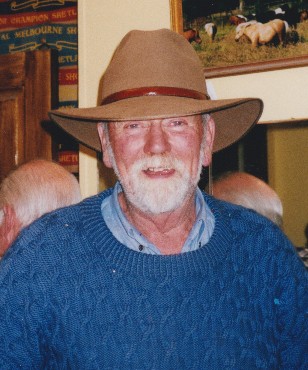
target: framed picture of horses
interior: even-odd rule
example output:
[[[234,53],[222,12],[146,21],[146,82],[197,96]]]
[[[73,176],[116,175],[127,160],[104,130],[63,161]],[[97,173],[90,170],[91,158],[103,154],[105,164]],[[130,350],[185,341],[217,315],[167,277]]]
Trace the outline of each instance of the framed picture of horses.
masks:
[[[170,0],[171,10],[171,21],[173,30],[182,34],[192,44],[202,61],[207,77],[217,77],[304,66],[308,66],[308,0],[291,0],[287,2],[282,0],[222,0],[218,1],[208,0]]]

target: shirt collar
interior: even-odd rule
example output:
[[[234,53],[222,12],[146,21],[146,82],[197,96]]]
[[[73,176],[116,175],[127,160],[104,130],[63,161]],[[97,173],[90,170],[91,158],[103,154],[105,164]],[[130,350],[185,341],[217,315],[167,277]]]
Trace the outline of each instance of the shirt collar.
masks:
[[[141,252],[151,254],[161,254],[158,248],[146,239],[127,219],[120,206],[118,198],[118,194],[123,191],[121,184],[117,182],[111,195],[103,200],[101,207],[102,215],[108,227],[117,240],[129,248]],[[181,253],[192,251],[206,244],[213,232],[215,220],[213,215],[210,209],[207,205],[202,194],[201,190],[197,188],[195,200],[196,202],[196,221],[188,236],[182,249]]]

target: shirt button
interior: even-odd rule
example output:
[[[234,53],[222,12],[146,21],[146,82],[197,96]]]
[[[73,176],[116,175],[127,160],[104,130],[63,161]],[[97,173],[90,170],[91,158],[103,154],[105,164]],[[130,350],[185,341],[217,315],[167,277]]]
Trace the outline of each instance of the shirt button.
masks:
[[[138,251],[143,251],[144,247],[144,246],[140,244],[138,248],[140,250]]]

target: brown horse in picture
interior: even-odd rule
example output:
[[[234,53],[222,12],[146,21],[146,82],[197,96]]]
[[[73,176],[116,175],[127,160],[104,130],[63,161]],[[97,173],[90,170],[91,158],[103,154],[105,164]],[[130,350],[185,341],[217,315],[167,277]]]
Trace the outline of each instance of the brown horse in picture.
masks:
[[[191,29],[193,28],[189,28],[184,30],[183,35],[190,43],[195,42],[198,44],[200,44],[202,41],[201,37],[199,35],[199,31],[197,30]]]

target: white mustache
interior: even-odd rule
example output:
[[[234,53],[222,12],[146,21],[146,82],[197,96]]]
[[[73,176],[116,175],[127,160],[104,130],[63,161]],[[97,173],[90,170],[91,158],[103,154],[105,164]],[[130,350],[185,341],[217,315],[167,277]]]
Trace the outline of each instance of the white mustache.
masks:
[[[133,169],[139,171],[145,170],[158,171],[162,171],[167,170],[174,169],[181,172],[184,168],[185,167],[183,162],[175,158],[171,155],[153,155],[155,156],[145,157],[140,159],[135,162],[133,166]]]

